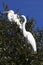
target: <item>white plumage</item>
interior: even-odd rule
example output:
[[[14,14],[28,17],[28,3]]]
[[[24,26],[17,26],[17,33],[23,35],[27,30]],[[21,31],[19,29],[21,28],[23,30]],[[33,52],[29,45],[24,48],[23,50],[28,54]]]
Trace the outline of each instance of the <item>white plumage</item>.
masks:
[[[10,11],[6,11],[2,13],[8,13],[7,17],[8,15],[8,19],[11,23],[12,25],[12,22],[18,23],[17,24],[22,31],[22,23],[21,25],[19,15],[15,14],[13,10],[8,10]]]
[[[22,27],[23,31],[23,34],[25,38],[27,38],[28,41],[32,46],[34,50],[34,52],[37,52],[36,43],[35,39],[31,33],[31,32],[26,31],[25,26],[25,25],[27,21],[26,17],[24,15],[20,15],[24,18],[25,21],[23,23],[23,29]]]
[[[34,50],[34,52],[37,52],[36,43],[35,39],[31,33],[31,32],[26,31],[25,26],[25,25],[27,21],[26,17],[23,15],[20,16],[23,17],[25,21],[24,21],[22,25],[20,22],[20,20],[19,15],[15,14],[13,10],[8,10],[10,11],[6,11],[3,13],[8,13],[8,18],[11,23],[13,22],[17,23],[17,24],[22,31],[23,29],[23,34],[26,39],[27,37],[28,43],[29,41],[32,46]]]

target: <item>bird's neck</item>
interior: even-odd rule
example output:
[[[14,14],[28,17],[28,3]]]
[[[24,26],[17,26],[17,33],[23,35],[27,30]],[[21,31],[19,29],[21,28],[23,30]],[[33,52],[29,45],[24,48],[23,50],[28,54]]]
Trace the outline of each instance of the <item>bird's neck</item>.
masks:
[[[24,22],[23,25],[23,32],[26,32],[25,26],[26,22]]]
[[[23,16],[24,20],[25,20],[23,24],[23,35],[26,36],[26,32],[25,25],[27,21],[27,20],[25,16]]]

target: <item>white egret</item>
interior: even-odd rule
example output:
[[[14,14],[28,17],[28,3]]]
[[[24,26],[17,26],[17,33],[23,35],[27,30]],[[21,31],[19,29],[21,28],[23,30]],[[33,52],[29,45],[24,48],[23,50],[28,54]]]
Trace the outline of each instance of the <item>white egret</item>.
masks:
[[[20,16],[23,17],[25,21],[24,21],[22,25],[23,25],[23,29],[22,27],[23,31],[23,34],[26,39],[27,37],[28,43],[30,43],[31,44],[34,50],[34,52],[37,52],[36,43],[35,39],[31,33],[31,32],[26,31],[25,26],[25,25],[27,21],[26,17],[23,15]]]
[[[8,19],[12,24],[12,19],[14,15],[14,11],[12,10],[8,10],[10,11],[5,11],[2,13],[8,13],[8,14],[7,17],[8,15]]]
[[[10,11],[6,11],[2,13],[8,13],[7,17],[8,15],[8,19],[11,23],[12,25],[12,22],[18,23],[17,24],[21,30],[22,28],[22,24],[20,23],[20,19],[18,14],[15,14],[13,10],[8,10]]]
[[[35,52],[37,52],[36,43],[36,42],[33,36],[30,32],[26,31],[25,26],[27,20],[25,16],[23,15],[20,16],[23,17],[25,21],[23,22],[25,23],[21,24],[20,21],[19,15],[15,14],[13,10],[8,10],[10,11],[6,11],[3,13],[8,13],[8,18],[11,23],[13,22],[18,23],[16,24],[20,27],[19,28],[23,30],[23,34],[25,38],[26,37],[28,39],[28,43],[29,41],[32,46]]]

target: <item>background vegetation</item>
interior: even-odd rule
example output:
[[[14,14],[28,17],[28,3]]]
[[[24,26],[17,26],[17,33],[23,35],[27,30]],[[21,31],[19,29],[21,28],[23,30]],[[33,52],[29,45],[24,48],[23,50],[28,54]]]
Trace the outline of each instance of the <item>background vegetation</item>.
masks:
[[[37,54],[34,54],[33,49],[30,44],[28,44],[22,33],[22,32],[16,24],[14,23],[11,24],[8,20],[7,18],[7,14],[2,14],[4,13],[0,12],[0,65],[43,65],[43,30],[39,29],[39,28],[35,30],[35,23],[34,19],[29,20],[27,17],[27,19],[26,30],[30,31],[34,36],[36,40],[37,46]],[[8,6],[5,4],[3,4],[4,11],[7,10],[8,10]]]

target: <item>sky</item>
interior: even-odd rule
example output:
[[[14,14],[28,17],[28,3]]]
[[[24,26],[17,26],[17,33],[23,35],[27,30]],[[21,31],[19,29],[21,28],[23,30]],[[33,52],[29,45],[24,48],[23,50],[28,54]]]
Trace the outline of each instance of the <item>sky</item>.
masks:
[[[9,11],[11,9],[15,11],[19,9],[19,12],[21,16],[22,14],[26,16],[28,16],[29,19],[34,18],[36,22],[36,25],[35,26],[40,28],[43,29],[43,0],[0,0],[0,11],[4,12],[3,11],[3,3],[4,1],[7,5],[8,3]]]

